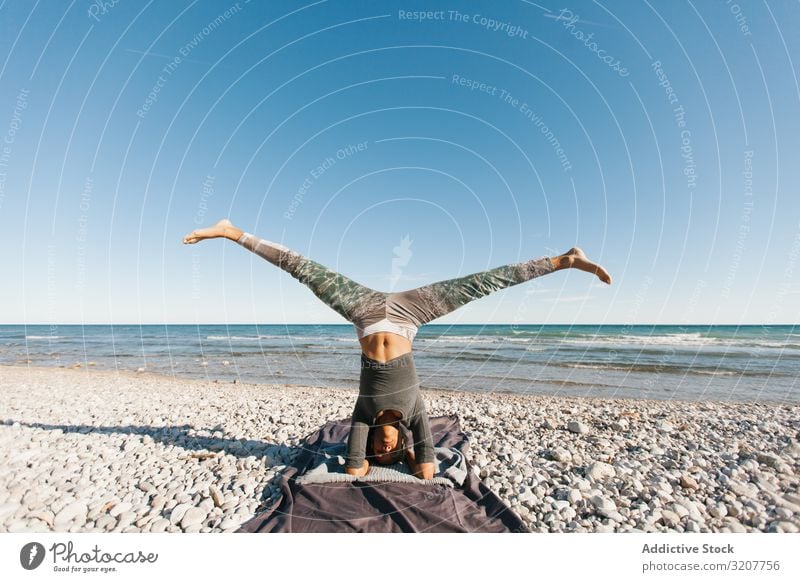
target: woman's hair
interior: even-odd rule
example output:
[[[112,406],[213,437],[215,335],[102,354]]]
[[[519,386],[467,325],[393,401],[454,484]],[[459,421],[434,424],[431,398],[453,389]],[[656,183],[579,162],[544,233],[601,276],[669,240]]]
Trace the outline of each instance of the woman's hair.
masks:
[[[407,447],[407,437],[405,431],[400,423],[398,422],[392,424],[398,431],[398,437],[397,446],[391,454],[391,461],[383,464],[392,464],[401,462],[405,459],[405,455]],[[369,430],[368,435],[368,449],[366,457],[369,459],[373,459],[377,456],[374,450],[374,436],[376,427],[372,426]]]

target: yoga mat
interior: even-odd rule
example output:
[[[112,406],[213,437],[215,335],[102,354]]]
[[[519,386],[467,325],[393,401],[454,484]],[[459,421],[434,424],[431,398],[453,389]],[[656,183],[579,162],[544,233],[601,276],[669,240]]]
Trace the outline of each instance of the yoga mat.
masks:
[[[527,528],[516,514],[480,481],[469,464],[469,442],[461,429],[458,417],[453,415],[429,418],[435,447],[452,448],[463,454],[467,467],[466,476],[461,486],[422,482],[367,482],[360,480],[319,484],[315,483],[298,483],[297,478],[318,465],[324,450],[346,443],[350,424],[349,419],[328,423],[304,439],[301,452],[293,464],[287,467],[279,478],[283,497],[278,503],[247,521],[238,529],[237,533],[291,532],[296,533],[325,532],[427,532],[448,533],[471,532],[528,532]]]

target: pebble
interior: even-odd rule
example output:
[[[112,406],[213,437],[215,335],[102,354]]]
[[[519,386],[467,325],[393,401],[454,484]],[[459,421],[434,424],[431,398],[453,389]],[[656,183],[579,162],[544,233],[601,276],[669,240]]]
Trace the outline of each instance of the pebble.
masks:
[[[769,526],[769,531],[784,533],[796,533],[799,531],[798,526],[791,522],[787,521],[774,521]]]
[[[190,527],[201,523],[208,515],[207,511],[199,507],[190,507],[183,515],[179,522],[185,532]]]
[[[680,479],[680,485],[686,489],[690,489],[694,490],[699,488],[697,481],[687,474],[683,474]]]
[[[117,516],[118,521],[117,523],[117,527],[124,528],[132,524],[137,518],[137,514],[133,512],[129,511],[125,511]]]
[[[222,507],[225,502],[224,498],[218,488],[212,485],[209,489],[210,496],[214,503],[215,507]]]
[[[88,510],[86,503],[82,501],[75,501],[68,504],[56,514],[53,521],[54,525],[64,525],[69,523],[74,520],[83,520],[82,523],[85,523]]]
[[[185,514],[189,509],[193,507],[190,503],[180,503],[173,508],[169,518],[172,525],[178,524],[182,519]]]
[[[594,495],[589,498],[589,502],[593,505],[594,508],[600,511],[612,511],[616,510],[616,504],[610,499],[601,495]]]
[[[585,424],[578,421],[569,421],[567,427],[569,431],[575,433],[580,434],[584,434],[589,432],[589,427]]]
[[[108,514],[114,517],[118,517],[121,514],[129,511],[133,506],[130,502],[122,502],[113,506],[108,512]]]
[[[298,453],[279,444],[297,445],[299,438],[327,421],[351,414],[355,390],[239,384],[197,382],[168,377],[161,379],[84,369],[80,371],[7,367],[0,379],[0,410],[15,410],[15,418],[0,423],[0,450],[11,451],[0,475],[0,531],[235,532],[265,503],[279,500],[278,474]],[[799,467],[800,449],[793,423],[799,415],[797,405],[772,406],[765,403],[681,403],[680,429],[666,420],[675,414],[675,402],[422,391],[430,414],[458,414],[469,437],[473,465],[487,486],[513,507],[530,530],[550,532],[656,531],[715,532],[768,531],[796,533],[800,523]],[[129,428],[138,425],[157,427],[151,434],[137,434]],[[76,432],[39,427],[66,424],[80,426]],[[123,427],[117,433],[92,430],[103,425]]]
[[[680,519],[677,513],[666,509],[661,511],[661,517],[660,521],[668,528],[674,528],[680,523]]]
[[[597,461],[591,464],[586,471],[586,477],[594,481],[607,479],[615,476],[616,472],[613,466],[607,463]]]
[[[657,426],[657,430],[662,433],[670,433],[674,431],[674,428],[669,422],[665,421],[661,421]]]
[[[166,531],[166,530],[170,524],[169,520],[162,518],[154,521],[151,525],[149,531],[153,533],[160,533]]]

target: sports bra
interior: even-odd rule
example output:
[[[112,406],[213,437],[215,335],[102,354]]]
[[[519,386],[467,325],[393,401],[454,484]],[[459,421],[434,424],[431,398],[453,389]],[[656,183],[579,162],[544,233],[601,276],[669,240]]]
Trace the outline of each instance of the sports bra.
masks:
[[[387,317],[362,328],[355,324],[354,325],[358,338],[361,339],[379,332],[387,332],[402,336],[412,342],[416,334],[418,328],[412,324],[405,324],[392,322]]]

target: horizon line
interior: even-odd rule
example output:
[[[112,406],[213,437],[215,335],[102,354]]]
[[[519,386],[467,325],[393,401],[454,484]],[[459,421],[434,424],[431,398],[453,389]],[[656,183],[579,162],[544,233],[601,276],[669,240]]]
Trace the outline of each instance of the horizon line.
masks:
[[[674,326],[678,327],[703,326],[736,326],[740,327],[753,326],[767,327],[772,326],[800,326],[800,323],[660,323],[649,322],[643,323],[514,323],[494,322],[484,323],[428,323],[418,328],[444,326],[448,327],[463,326],[486,326],[491,325],[514,326]],[[221,322],[183,323],[168,322],[144,323],[130,322],[126,323],[0,323],[0,326],[118,326],[196,326],[207,325],[230,326],[234,325],[289,326],[342,326],[351,327],[355,324],[349,323],[267,323],[262,322],[254,323]]]

